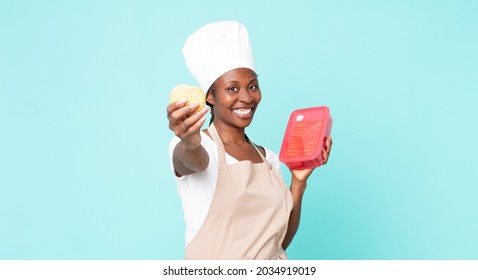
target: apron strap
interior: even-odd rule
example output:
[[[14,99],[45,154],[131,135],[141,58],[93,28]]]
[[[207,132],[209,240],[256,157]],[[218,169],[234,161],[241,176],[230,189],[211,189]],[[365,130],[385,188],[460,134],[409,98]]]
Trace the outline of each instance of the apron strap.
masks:
[[[267,161],[265,157],[258,147],[247,137],[247,136],[246,134],[246,139],[249,143],[253,144],[252,145],[256,150],[260,156],[263,161],[263,162],[267,163]]]
[[[226,164],[225,153],[225,149],[216,129],[213,122],[211,124],[208,129],[212,138],[216,144],[217,146],[218,152],[218,156],[219,164],[221,165]]]

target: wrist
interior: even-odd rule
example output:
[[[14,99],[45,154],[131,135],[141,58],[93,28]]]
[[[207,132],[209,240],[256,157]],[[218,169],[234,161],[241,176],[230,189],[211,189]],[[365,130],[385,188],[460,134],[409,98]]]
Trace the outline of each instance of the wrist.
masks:
[[[197,149],[201,146],[201,138],[199,135],[198,139],[194,139],[194,141],[181,140],[180,145],[181,143],[182,150],[187,151],[193,151]]]
[[[301,180],[295,179],[293,178],[291,183],[290,190],[294,196],[297,195],[302,196],[304,193],[307,186],[307,181],[305,180]]]
[[[199,144],[195,144],[190,142],[183,142],[181,143],[182,149],[183,151],[187,152],[191,152],[197,149],[201,146],[199,142]]]

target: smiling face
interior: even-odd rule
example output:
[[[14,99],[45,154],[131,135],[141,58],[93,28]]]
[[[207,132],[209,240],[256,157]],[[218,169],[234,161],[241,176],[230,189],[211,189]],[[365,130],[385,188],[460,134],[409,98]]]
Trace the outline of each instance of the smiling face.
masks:
[[[213,88],[207,97],[207,102],[213,106],[214,122],[223,124],[239,128],[245,128],[251,123],[253,116],[261,99],[261,93],[258,82],[256,73],[252,70],[247,68],[237,68],[227,72],[217,79],[211,88]]]

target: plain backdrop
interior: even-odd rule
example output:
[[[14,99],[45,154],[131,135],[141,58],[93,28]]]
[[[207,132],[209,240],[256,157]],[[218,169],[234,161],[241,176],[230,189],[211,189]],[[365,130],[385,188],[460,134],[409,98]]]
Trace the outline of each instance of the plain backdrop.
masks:
[[[279,152],[288,117],[294,109],[324,105],[329,106],[334,122],[332,133],[334,143],[329,163],[313,172],[304,198],[301,226],[288,252],[290,259],[478,259],[478,170],[477,166],[478,36],[478,1],[351,0],[239,1],[210,0],[200,1],[54,1],[0,0],[0,259],[183,259],[184,224],[180,202],[168,162],[168,144],[173,134],[168,128],[166,114],[170,90],[177,84],[196,84],[187,70],[181,52],[182,45],[189,34],[206,23],[223,20],[239,20],[249,31],[263,95],[263,100],[247,133],[257,143]],[[290,173],[284,168],[284,178],[289,183]]]

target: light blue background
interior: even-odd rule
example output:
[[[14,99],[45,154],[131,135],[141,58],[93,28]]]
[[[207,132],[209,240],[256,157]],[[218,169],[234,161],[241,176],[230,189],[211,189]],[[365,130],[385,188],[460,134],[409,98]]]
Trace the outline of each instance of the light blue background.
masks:
[[[178,83],[195,83],[186,68],[180,51],[185,38],[194,30],[208,22],[232,19],[240,20],[249,29],[263,94],[263,101],[248,134],[258,143],[279,151],[288,116],[294,109],[322,105],[329,105],[334,121],[333,133],[334,145],[329,164],[316,170],[311,178],[304,202],[301,226],[288,252],[291,259],[478,259],[478,172],[477,163],[478,1],[373,1],[233,1],[1,1],[0,5],[0,259],[179,259],[183,258],[184,230],[181,206],[169,168],[167,150],[172,133],[168,129],[165,110],[170,89]],[[291,178],[284,169],[286,181]]]

